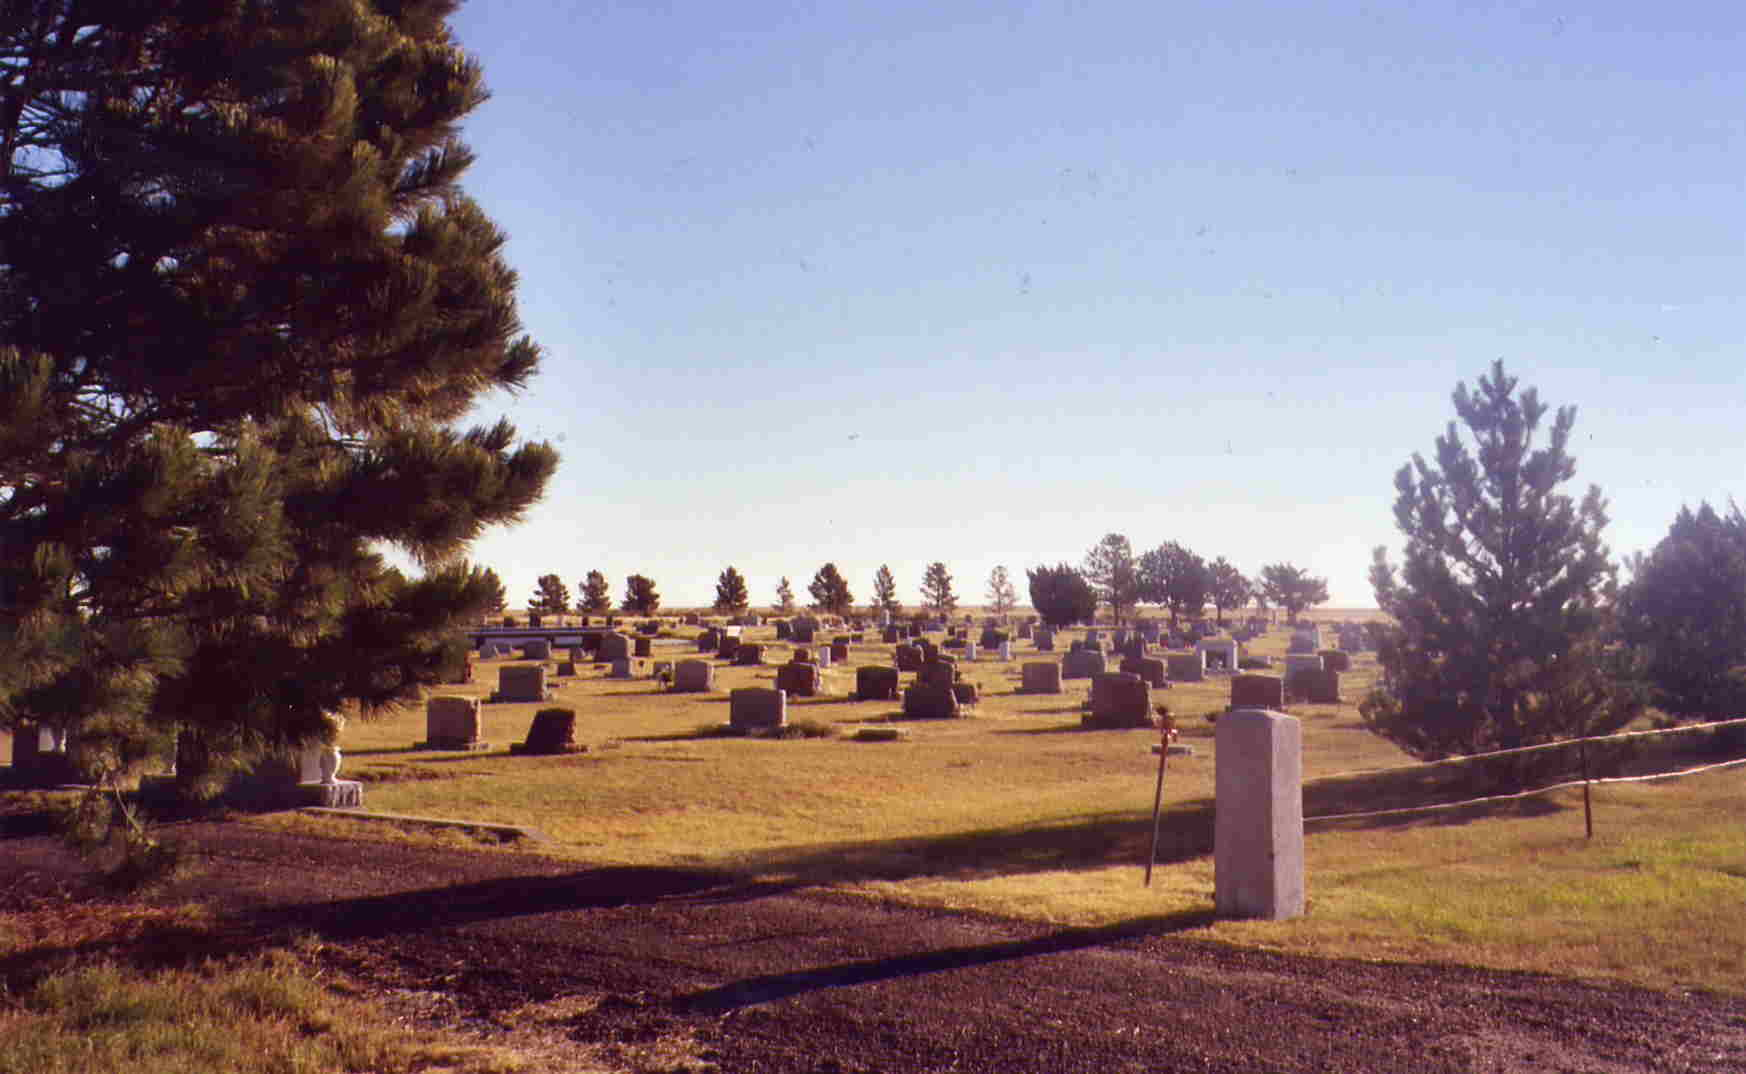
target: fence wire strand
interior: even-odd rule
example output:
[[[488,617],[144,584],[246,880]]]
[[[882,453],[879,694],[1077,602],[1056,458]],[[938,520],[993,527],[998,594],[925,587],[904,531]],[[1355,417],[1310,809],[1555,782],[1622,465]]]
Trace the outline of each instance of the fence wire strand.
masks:
[[[1745,757],[1678,770],[1634,776],[1595,777],[1574,779],[1525,790],[1448,802],[1304,817],[1304,823],[1360,819],[1459,808],[1488,803],[1520,799],[1564,789],[1600,784],[1635,783],[1688,776],[1746,765]],[[1657,736],[1685,735],[1731,727],[1746,727],[1746,717],[1730,720],[1556,742],[1445,759],[1412,766],[1376,771],[1345,773],[1324,777],[1313,782],[1365,776],[1377,776],[1463,764],[1500,757],[1557,749],[1567,749],[1579,743],[1604,743]]]

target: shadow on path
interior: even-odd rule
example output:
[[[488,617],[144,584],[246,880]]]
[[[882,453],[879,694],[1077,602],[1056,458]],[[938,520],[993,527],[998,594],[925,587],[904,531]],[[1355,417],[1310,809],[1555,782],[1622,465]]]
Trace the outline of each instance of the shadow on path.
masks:
[[[1079,950],[1130,938],[1160,935],[1204,926],[1216,919],[1211,909],[1145,917],[1101,927],[1066,929],[1036,938],[948,948],[748,978],[711,989],[677,997],[676,1006],[691,1012],[718,1014],[828,988],[864,984]]]

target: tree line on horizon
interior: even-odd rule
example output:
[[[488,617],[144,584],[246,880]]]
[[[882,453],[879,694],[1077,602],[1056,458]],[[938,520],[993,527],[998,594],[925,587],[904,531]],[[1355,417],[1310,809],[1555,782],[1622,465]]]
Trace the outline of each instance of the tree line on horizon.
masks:
[[[1284,609],[1292,622],[1304,609],[1327,601],[1326,582],[1289,563],[1265,566],[1254,584],[1221,558],[1209,565],[1174,542],[1135,560],[1125,537],[1112,533],[1091,550],[1081,568],[1062,565],[1027,569],[1031,604],[1041,620],[1056,627],[1094,621],[1099,607],[1108,607],[1119,625],[1143,602],[1167,607],[1174,625],[1180,615],[1198,619],[1210,602],[1218,618],[1253,601],[1262,615],[1275,606]],[[605,578],[599,571],[590,571],[581,585],[583,596],[572,605],[569,589],[558,574],[541,575],[524,609],[533,615],[602,614],[614,610]],[[809,610],[847,616],[856,609],[852,591],[834,562],[826,562],[808,583]],[[954,612],[960,601],[948,566],[938,560],[926,567],[919,589],[922,608],[936,616]],[[729,565],[717,576],[714,612],[743,615],[752,607],[747,582],[735,566]],[[1002,618],[1018,606],[1017,591],[1006,566],[998,565],[989,573],[984,608]],[[868,615],[903,613],[895,578],[888,565],[881,565],[873,576],[873,600],[863,607]],[[653,582],[642,575],[631,575],[619,610],[650,615],[660,606]],[[483,571],[490,597],[483,610],[499,614],[507,609],[507,592],[494,569]],[[779,616],[797,612],[791,580],[781,577],[770,610]]]

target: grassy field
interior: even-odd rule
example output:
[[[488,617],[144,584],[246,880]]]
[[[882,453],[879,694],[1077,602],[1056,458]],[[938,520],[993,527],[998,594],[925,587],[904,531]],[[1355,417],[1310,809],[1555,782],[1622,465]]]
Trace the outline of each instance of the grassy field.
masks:
[[[1153,920],[1187,934],[1310,954],[1455,962],[1746,993],[1746,950],[1714,940],[1746,928],[1746,792],[1739,769],[1659,783],[1597,788],[1597,838],[1584,839],[1580,792],[1568,791],[1442,813],[1309,824],[1309,915],[1288,923],[1210,921],[1213,728],[1207,716],[1225,708],[1229,684],[1218,676],[1153,695],[1170,706],[1194,755],[1172,760],[1166,777],[1163,837],[1152,887],[1141,887],[1156,766],[1151,731],[1080,731],[1081,681],[1057,697],[1016,694],[1020,663],[1037,655],[1021,641],[1010,664],[984,658],[965,669],[984,697],[966,720],[899,722],[909,736],[896,743],[857,743],[846,736],[897,715],[894,703],[850,701],[856,665],[890,663],[889,645],[856,645],[849,665],[824,672],[829,697],[790,701],[790,718],[821,722],[841,732],[830,739],[765,740],[716,737],[731,687],[770,684],[775,668],[720,668],[712,695],[667,695],[649,680],[611,681],[590,664],[555,684],[556,702],[577,711],[581,755],[511,758],[506,747],[523,736],[537,705],[487,704],[488,753],[415,752],[424,730],[422,711],[347,727],[345,777],[367,780],[366,803],[373,810],[531,825],[551,838],[538,851],[594,862],[703,866],[886,898],[1081,925]],[[1341,684],[1347,704],[1294,706],[1304,725],[1306,813],[1313,816],[1393,804],[1386,773],[1412,761],[1364,729],[1354,706],[1376,673],[1372,656],[1360,656]],[[431,838],[368,824],[278,814],[260,823],[337,828],[372,838]],[[692,628],[656,642],[654,660],[693,656]],[[485,697],[504,661],[484,661],[473,684],[444,691]],[[1277,630],[1249,648],[1259,654],[1282,655],[1289,633]],[[771,660],[787,660],[787,645],[775,644]]]
[[[1213,714],[1224,709],[1229,685],[1220,676],[1153,694],[1171,708],[1194,755],[1172,760],[1165,779],[1162,838],[1152,886],[1142,887],[1156,765],[1151,731],[1080,731],[1081,681],[1059,696],[1017,695],[1020,663],[1039,655],[1020,641],[1010,664],[984,657],[965,669],[983,697],[965,720],[896,722],[908,737],[887,744],[851,741],[855,729],[892,721],[895,703],[850,701],[856,665],[890,663],[890,645],[855,645],[849,665],[824,672],[828,697],[790,701],[790,717],[834,728],[834,738],[778,740],[719,737],[731,687],[770,684],[775,668],[718,668],[714,694],[668,695],[650,680],[612,681],[591,664],[555,684],[555,702],[575,710],[585,753],[556,757],[510,757],[538,704],[487,704],[485,753],[415,751],[425,732],[421,709],[347,726],[343,777],[363,779],[371,810],[529,825],[550,838],[525,848],[591,863],[699,866],[882,898],[1080,925],[1140,923],[1195,936],[1318,955],[1452,962],[1746,994],[1746,948],[1717,938],[1739,936],[1746,922],[1746,788],[1739,768],[1654,783],[1596,787],[1596,838],[1586,839],[1577,789],[1450,810],[1308,824],[1309,914],[1287,923],[1212,921]],[[1293,706],[1304,727],[1307,816],[1385,808],[1432,794],[1433,774],[1364,729],[1354,706],[1376,674],[1372,656],[1361,655],[1341,682],[1346,704]],[[467,842],[463,835],[277,813],[253,822],[337,831],[356,837]],[[655,642],[655,660],[694,656],[693,627]],[[486,697],[506,661],[483,661],[472,684],[444,691]],[[1277,630],[1248,649],[1278,657],[1290,635]],[[777,643],[768,658],[786,661],[788,645]]]

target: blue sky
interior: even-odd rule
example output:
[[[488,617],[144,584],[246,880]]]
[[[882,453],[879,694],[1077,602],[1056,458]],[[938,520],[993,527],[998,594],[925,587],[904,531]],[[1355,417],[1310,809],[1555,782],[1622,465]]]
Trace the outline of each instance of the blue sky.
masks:
[[[525,324],[548,356],[529,391],[481,399],[476,421],[503,415],[564,454],[560,472],[525,524],[489,532],[474,548],[522,601],[540,573],[558,572],[575,590],[587,570],[654,577],[667,605],[708,604],[721,568],[737,565],[761,604],[787,574],[801,597],[816,568],[833,560],[863,601],[882,562],[912,605],[926,563],[945,561],[965,601],[980,602],[991,570],[1073,562],[1106,532],[1126,533],[1138,551],[1172,539],[1249,571],[1290,561],[1328,578],[1334,605],[1369,606],[1369,549],[1397,544],[1391,475],[1454,417],[1449,393],[1500,359],[1549,403],[1577,405],[1575,496],[1596,482],[1610,501],[1615,555],[1652,547],[1682,503],[1746,498],[1742,426],[1746,205],[1746,10],[1730,4],[1315,3],[933,2],[563,4],[473,0],[453,22],[495,94],[465,128],[478,159],[465,185],[508,233]]]

